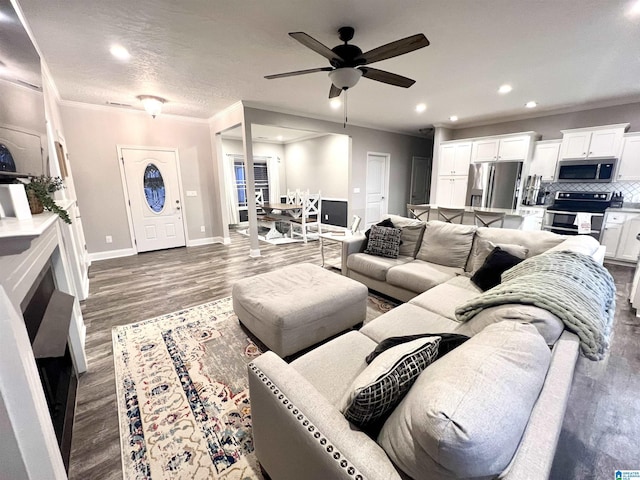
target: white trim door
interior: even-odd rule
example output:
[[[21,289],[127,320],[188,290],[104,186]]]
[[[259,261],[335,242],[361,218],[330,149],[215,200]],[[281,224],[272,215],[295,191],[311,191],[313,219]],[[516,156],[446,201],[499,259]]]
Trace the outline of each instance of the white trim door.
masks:
[[[131,220],[136,249],[141,252],[186,246],[177,157],[177,152],[172,150],[153,150],[130,148],[121,148],[121,157]]]
[[[365,220],[366,228],[381,221],[383,215],[388,211],[388,201],[387,196],[389,176],[389,154],[368,152],[367,157],[366,192],[366,197]]]

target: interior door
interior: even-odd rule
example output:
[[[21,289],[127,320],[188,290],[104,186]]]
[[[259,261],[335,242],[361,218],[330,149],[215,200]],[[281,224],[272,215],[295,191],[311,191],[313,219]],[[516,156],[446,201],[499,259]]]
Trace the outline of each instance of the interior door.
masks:
[[[381,221],[383,215],[387,210],[387,194],[386,190],[387,186],[388,168],[389,155],[381,154],[367,153],[366,199],[365,221],[367,228]]]
[[[413,157],[412,162],[411,194],[410,203],[413,204],[422,204],[428,202],[428,194],[430,187],[431,159],[423,157]]]
[[[124,148],[121,153],[130,205],[130,209],[137,249],[140,252],[185,246],[185,236],[178,178],[176,153],[172,151],[129,149]]]

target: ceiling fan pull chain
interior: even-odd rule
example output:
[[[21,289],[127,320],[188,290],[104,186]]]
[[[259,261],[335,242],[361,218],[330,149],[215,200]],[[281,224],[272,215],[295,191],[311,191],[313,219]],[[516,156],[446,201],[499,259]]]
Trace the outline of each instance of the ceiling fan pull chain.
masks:
[[[346,128],[347,122],[347,111],[348,95],[348,91],[346,88],[344,91],[344,116],[345,118],[343,128],[347,129]]]

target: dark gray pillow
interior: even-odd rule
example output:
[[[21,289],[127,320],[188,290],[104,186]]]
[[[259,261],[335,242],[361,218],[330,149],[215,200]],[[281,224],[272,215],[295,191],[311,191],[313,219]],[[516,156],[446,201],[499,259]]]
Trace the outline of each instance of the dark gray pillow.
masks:
[[[363,253],[390,258],[397,258],[400,251],[401,229],[375,225],[371,227],[367,247]]]
[[[397,226],[402,229],[401,238],[401,243],[399,255],[406,256],[415,257],[419,247],[420,247],[425,227],[425,224],[416,224],[418,225]]]

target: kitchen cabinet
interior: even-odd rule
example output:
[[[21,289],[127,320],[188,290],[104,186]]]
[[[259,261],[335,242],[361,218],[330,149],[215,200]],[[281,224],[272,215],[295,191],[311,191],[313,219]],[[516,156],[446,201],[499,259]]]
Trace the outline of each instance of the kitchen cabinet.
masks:
[[[450,176],[440,175],[437,180],[436,201],[436,205],[444,207],[464,207],[466,199],[467,184],[468,176]]]
[[[561,144],[561,140],[549,140],[535,142],[532,160],[529,169],[529,175],[538,175],[542,177],[542,181],[546,181],[551,182],[555,179],[557,163]]]
[[[468,175],[469,166],[471,157],[472,143],[468,141],[462,142],[443,142],[440,148],[439,165],[438,175]]]
[[[521,227],[522,230],[533,231],[537,231],[542,229],[542,225],[546,207],[534,207],[526,206],[525,211],[529,212],[533,212],[533,214],[523,216],[523,221]]]
[[[528,158],[529,148],[531,140],[531,135],[518,135],[516,136],[494,137],[474,141],[472,150],[471,159],[472,163],[476,163],[496,161],[523,161]]]
[[[560,154],[560,158],[565,159],[572,159],[595,158],[618,157],[620,153],[625,130],[628,128],[629,124],[619,124],[600,127],[595,127],[567,130],[562,131],[563,135]]]
[[[622,151],[619,159],[618,166],[617,180],[622,181],[640,181],[640,132],[636,133],[629,133],[624,136]]]
[[[600,243],[605,246],[605,257],[611,259],[637,263],[640,252],[640,242],[636,237],[640,232],[640,213],[613,212],[609,211],[605,214],[604,225],[600,240]]]

